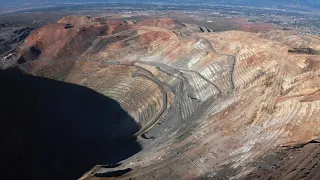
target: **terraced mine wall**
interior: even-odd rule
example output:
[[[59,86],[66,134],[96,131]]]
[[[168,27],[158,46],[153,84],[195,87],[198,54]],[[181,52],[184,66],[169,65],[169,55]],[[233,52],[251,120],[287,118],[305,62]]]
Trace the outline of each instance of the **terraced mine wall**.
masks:
[[[265,170],[260,168],[265,157],[284,151],[283,147],[294,147],[298,144],[305,144],[319,139],[319,95],[320,79],[319,72],[319,55],[288,53],[291,48],[311,48],[317,50],[317,37],[305,37],[280,31],[273,31],[257,34],[239,31],[201,33],[190,29],[176,21],[168,19],[160,19],[137,23],[125,21],[116,21],[77,16],[71,16],[62,19],[58,24],[49,25],[41,28],[29,36],[13,61],[25,56],[37,44],[42,53],[34,59],[15,66],[25,76],[43,79],[84,88],[117,104],[114,109],[107,105],[91,102],[87,104],[80,100],[89,98],[76,93],[71,102],[76,102],[76,119],[83,119],[85,126],[81,127],[77,135],[85,139],[80,139],[75,149],[90,148],[89,155],[79,154],[74,162],[81,165],[87,160],[96,165],[83,171],[84,167],[73,173],[60,170],[54,173],[64,178],[79,174],[82,180],[110,179],[216,179],[230,177],[237,179],[254,177]],[[55,107],[68,118],[60,122],[62,127],[66,122],[69,128],[76,127],[77,121],[72,118],[68,110],[74,104],[60,107],[64,90],[51,90],[50,86],[46,84],[38,88],[33,87],[37,93],[54,92],[62,95],[53,94]],[[65,134],[68,140],[78,139],[71,131],[64,130]],[[40,178],[35,174],[25,170],[22,176],[31,176],[35,179]],[[300,168],[314,166],[314,161],[308,161],[303,166],[291,165]],[[92,116],[86,116],[86,111],[81,106],[92,108]],[[267,171],[273,163],[281,164],[282,158],[268,164]],[[281,177],[270,173],[265,173],[263,177]],[[309,178],[318,177],[317,172],[304,176]],[[118,116],[117,112],[127,112],[126,116]],[[61,160],[71,158],[68,153]],[[43,111],[42,106],[32,111]],[[72,97],[71,90],[64,94]],[[300,43],[294,44],[292,39],[297,39]],[[311,153],[312,157],[316,158],[318,153]],[[96,127],[90,130],[84,128],[92,126]],[[43,175],[49,173],[46,167]],[[280,165],[289,170],[290,166]],[[56,120],[55,115],[48,120]],[[316,172],[310,168],[307,172]],[[65,29],[65,24],[72,26]],[[132,146],[137,148],[131,152]],[[102,155],[95,159],[91,157]],[[256,167],[251,164],[261,164]],[[105,141],[109,143],[98,144]],[[40,166],[34,168],[41,170]],[[132,126],[126,124],[130,122]]]

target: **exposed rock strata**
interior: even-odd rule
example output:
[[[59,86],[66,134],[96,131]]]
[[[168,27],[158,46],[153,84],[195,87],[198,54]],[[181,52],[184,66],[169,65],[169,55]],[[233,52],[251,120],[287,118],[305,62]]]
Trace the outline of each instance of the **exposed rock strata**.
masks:
[[[174,20],[150,20],[130,25],[125,22],[113,21],[84,17],[73,16],[61,19],[57,24],[48,25],[37,30],[28,37],[22,49],[29,52],[30,47],[36,47],[42,52],[35,59],[19,66],[25,73],[86,86],[117,101],[142,127],[137,136],[143,133],[154,140],[139,140],[143,147],[142,151],[123,162],[121,166],[111,169],[98,168],[85,175],[82,179],[109,179],[98,177],[98,174],[129,168],[133,170],[117,178],[122,179],[175,179],[214,178],[227,164],[229,169],[236,169],[236,173],[231,172],[227,175],[239,178],[251,177],[256,168],[250,165],[272,152],[277,151],[279,147],[306,143],[320,138],[319,120],[320,110],[320,56],[316,54],[305,54],[287,53],[291,48],[310,48],[319,51],[319,38],[310,36],[300,37],[296,34],[289,34],[286,30],[259,34],[237,31],[202,33],[195,32],[188,36],[182,35],[185,30],[185,26]],[[309,167],[315,161],[308,161],[302,166]],[[316,157],[319,152],[318,148],[309,156]],[[68,61],[73,61],[73,65],[67,66],[63,65]]]

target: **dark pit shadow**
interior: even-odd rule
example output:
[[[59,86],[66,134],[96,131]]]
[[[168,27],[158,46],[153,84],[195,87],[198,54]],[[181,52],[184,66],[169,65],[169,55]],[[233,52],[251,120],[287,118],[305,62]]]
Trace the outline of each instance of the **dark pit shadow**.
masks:
[[[4,70],[0,70],[0,117],[1,123],[0,130],[1,148],[0,152],[1,162],[1,179],[16,179],[49,180],[53,179],[66,180],[72,180],[80,177],[94,166],[98,164],[113,164],[125,159],[140,151],[141,147],[135,140],[133,136],[141,128],[127,112],[122,109],[118,102],[103,95],[91,89],[77,85],[24,74],[17,67]],[[105,175],[118,175],[129,171],[125,170]]]

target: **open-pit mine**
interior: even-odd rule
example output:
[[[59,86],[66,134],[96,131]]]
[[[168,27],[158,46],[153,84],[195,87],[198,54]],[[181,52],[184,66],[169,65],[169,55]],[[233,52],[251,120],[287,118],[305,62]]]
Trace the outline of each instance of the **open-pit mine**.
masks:
[[[304,35],[289,31],[275,30],[257,33],[238,31],[204,32],[197,25],[185,24],[170,18],[145,19],[140,21],[128,20],[114,20],[103,17],[75,16],[65,16],[56,23],[48,24],[31,32],[21,45],[1,59],[1,69],[0,75],[3,106],[0,117],[4,119],[2,141],[5,147],[1,153],[4,179],[65,179],[98,180],[121,179],[125,180],[170,179],[315,179],[320,179],[320,145],[318,141],[320,137],[320,38],[316,36]]]

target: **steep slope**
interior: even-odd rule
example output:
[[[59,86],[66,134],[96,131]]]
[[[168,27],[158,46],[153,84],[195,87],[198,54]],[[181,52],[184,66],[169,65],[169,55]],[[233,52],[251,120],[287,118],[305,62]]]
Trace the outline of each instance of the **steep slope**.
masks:
[[[20,27],[17,25],[12,24],[8,23],[3,23],[5,24],[0,24],[0,64],[2,64],[7,61],[6,60],[11,58],[14,54],[13,53],[18,46],[23,43],[23,41],[30,33],[33,29],[34,28],[24,27]]]
[[[320,139],[319,121],[320,109],[320,72],[319,68],[320,58],[318,54],[304,54],[288,52],[293,48],[303,48],[299,45],[292,44],[293,40],[286,39],[287,34],[283,32],[259,34],[237,31],[231,31],[215,33],[202,33],[194,32],[187,36],[185,26],[175,20],[153,20],[129,25],[124,22],[99,19],[99,23],[93,18],[84,17],[83,21],[76,16],[61,19],[58,24],[41,28],[30,35],[21,49],[25,50],[36,45],[42,54],[17,67],[25,73],[80,85],[90,88],[117,101],[141,127],[140,131],[134,134],[143,148],[140,152],[123,161],[121,165],[113,168],[97,166],[84,175],[81,179],[184,179],[207,178],[211,179],[226,178],[245,178],[257,169],[251,164],[272,153],[281,150],[281,146],[293,146]],[[317,37],[308,36],[310,44],[302,47],[318,50]],[[309,156],[316,157],[319,151],[315,148],[315,152]],[[302,167],[308,167],[315,161],[310,161]],[[131,172],[121,173],[125,169],[131,169]]]

